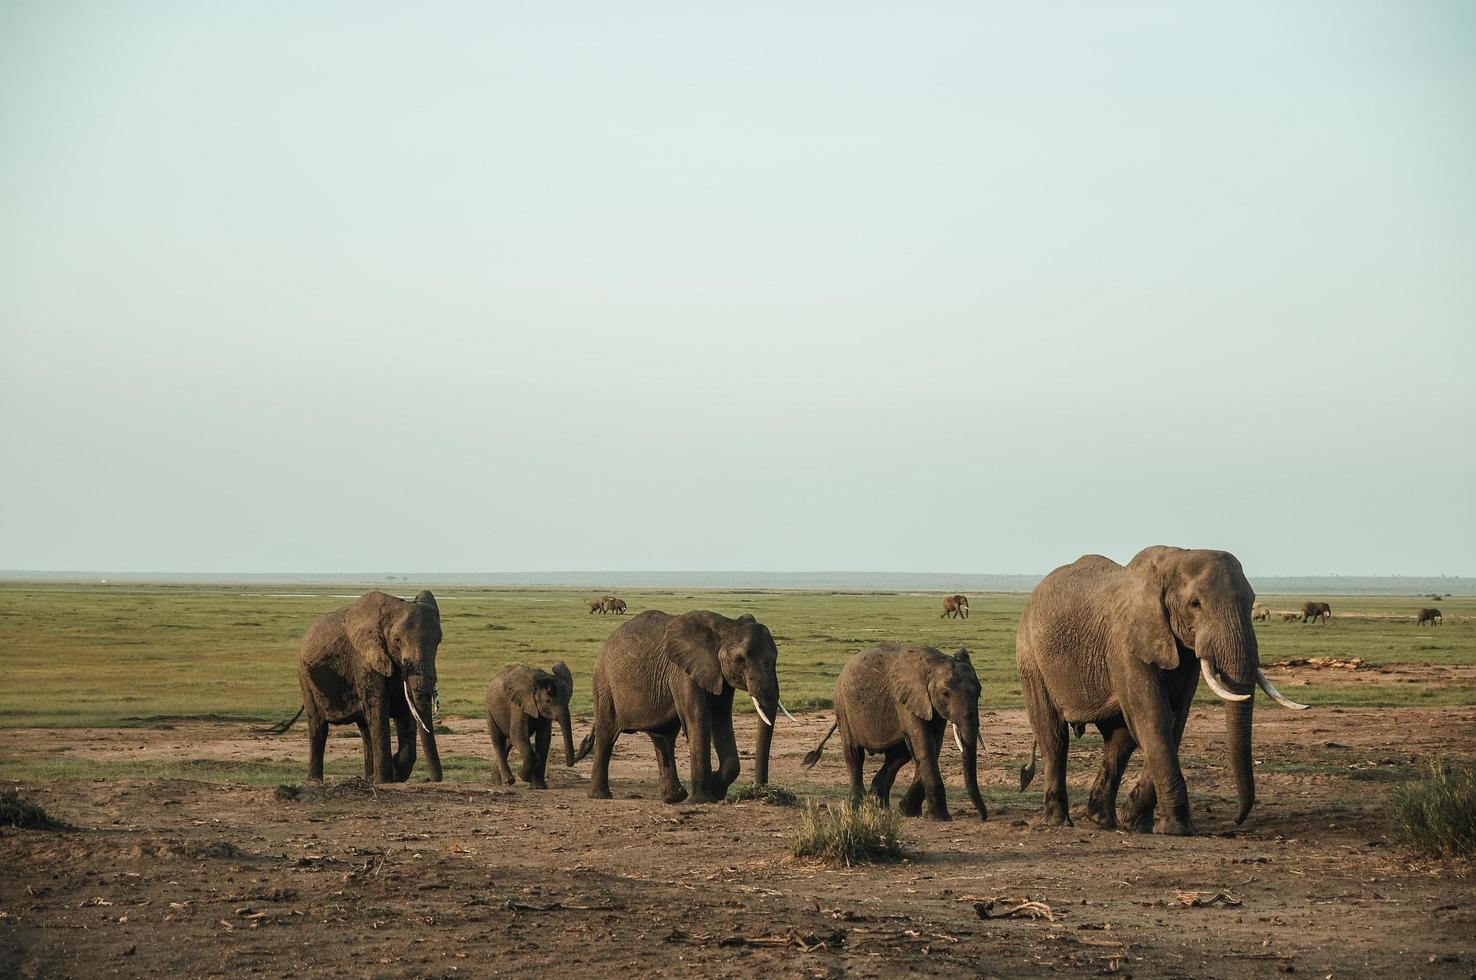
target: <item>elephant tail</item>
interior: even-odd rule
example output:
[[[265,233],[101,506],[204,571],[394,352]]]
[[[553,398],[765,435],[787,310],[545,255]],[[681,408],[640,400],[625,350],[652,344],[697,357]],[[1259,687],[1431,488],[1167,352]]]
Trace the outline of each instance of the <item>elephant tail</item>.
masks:
[[[1024,792],[1034,778],[1036,771],[1037,749],[1037,744],[1035,740],[1032,740],[1030,764],[1021,768],[1020,773],[1020,791]]]
[[[253,729],[255,734],[276,735],[283,734],[288,731],[303,713],[306,706],[300,706],[297,713],[289,719],[263,728],[257,728]]]
[[[585,758],[591,752],[594,745],[594,733],[591,732],[583,739],[577,752],[574,758],[574,762],[577,763]]]
[[[805,755],[802,761],[803,768],[811,768],[818,762],[823,752],[824,745],[837,729],[838,725],[838,720],[830,728],[815,748]]]

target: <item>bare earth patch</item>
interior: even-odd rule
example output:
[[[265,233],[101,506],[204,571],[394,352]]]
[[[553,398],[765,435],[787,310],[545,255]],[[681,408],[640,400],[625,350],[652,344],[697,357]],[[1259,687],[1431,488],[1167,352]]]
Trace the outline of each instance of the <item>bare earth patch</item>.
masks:
[[[657,799],[652,752],[644,737],[622,736],[612,769],[612,802],[585,798],[587,762],[574,771],[551,765],[549,792],[468,783],[423,783],[279,799],[273,788],[184,780],[71,781],[19,785],[20,791],[76,830],[0,832],[0,975],[123,975],[428,976],[523,975],[554,961],[566,975],[893,976],[906,971],[976,975],[1264,976],[1288,969],[1302,975],[1469,976],[1476,967],[1476,880],[1456,868],[1413,862],[1387,840],[1387,791],[1435,755],[1473,756],[1476,707],[1257,711],[1258,806],[1244,827],[1236,828],[1219,708],[1195,709],[1183,752],[1200,838],[1166,838],[1097,830],[1081,812],[1100,743],[1093,733],[1072,746],[1073,829],[1036,828],[1039,793],[1012,793],[1029,741],[1023,712],[986,713],[988,823],[966,811],[956,753],[945,757],[954,822],[904,821],[910,858],[899,864],[835,868],[789,858],[787,845],[803,811],[753,802],[716,806],[665,806]],[[8,731],[7,757],[71,756],[100,761],[178,759],[305,761],[304,734],[261,739],[239,725],[184,723],[171,730]],[[777,730],[772,777],[803,796],[838,802],[845,768],[834,751],[808,772],[798,763],[832,719],[820,711]],[[445,756],[489,754],[480,720],[454,717],[441,744]],[[357,739],[335,739],[331,758],[358,759]],[[751,716],[741,717],[740,744],[751,744]]]

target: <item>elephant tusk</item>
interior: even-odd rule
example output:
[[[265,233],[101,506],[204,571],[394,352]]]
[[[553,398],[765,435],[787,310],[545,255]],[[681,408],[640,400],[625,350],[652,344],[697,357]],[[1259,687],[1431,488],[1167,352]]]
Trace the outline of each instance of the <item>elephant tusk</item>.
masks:
[[[792,721],[798,722],[797,720],[784,705],[782,701],[778,702],[780,710]]]
[[[954,740],[960,752],[963,753],[965,750],[959,733],[956,724],[951,724],[950,726],[952,730]]]
[[[1310,705],[1298,703],[1287,698],[1279,693],[1262,671],[1258,667],[1257,672],[1257,682],[1260,688],[1272,699],[1286,708],[1297,710],[1306,710]]]
[[[402,681],[402,685],[408,706],[415,720],[420,726],[422,730],[429,734],[429,730],[419,714],[415,706],[414,701],[410,694],[407,681]]]
[[[1236,702],[1251,698],[1251,694],[1238,694],[1232,691],[1222,683],[1206,660],[1200,660],[1201,672],[1206,683],[1215,694],[1224,700]]]
[[[751,696],[751,700],[757,713],[767,726],[773,727],[773,722],[763,710],[756,698]]]

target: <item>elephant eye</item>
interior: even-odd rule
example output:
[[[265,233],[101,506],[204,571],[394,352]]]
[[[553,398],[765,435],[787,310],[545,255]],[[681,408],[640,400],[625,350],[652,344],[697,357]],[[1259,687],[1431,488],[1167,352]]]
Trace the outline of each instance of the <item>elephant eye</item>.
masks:
[[[1198,609],[1201,605],[1199,598],[1192,598],[1189,602],[1190,608]]]

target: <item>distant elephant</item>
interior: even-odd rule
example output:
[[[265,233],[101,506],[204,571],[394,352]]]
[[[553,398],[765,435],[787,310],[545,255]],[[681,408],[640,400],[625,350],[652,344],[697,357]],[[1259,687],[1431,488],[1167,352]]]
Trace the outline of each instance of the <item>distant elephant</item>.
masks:
[[[1229,702],[1225,716],[1239,801],[1236,823],[1244,821],[1255,802],[1251,746],[1253,697],[1256,685],[1285,707],[1305,708],[1279,695],[1259,667],[1257,640],[1249,617],[1254,595],[1237,559],[1227,552],[1153,547],[1143,550],[1125,567],[1097,554],[1050,572],[1029,597],[1017,631],[1017,660],[1030,726],[1044,758],[1046,791],[1043,819],[1051,824],[1070,824],[1066,784],[1067,724],[1094,723],[1105,740],[1101,770],[1090,791],[1088,813],[1101,827],[1116,827],[1116,800],[1122,774],[1133,751],[1141,744],[1145,755],[1144,775],[1131,794],[1124,821],[1131,829],[1169,834],[1193,834],[1186,786],[1179,762],[1179,746],[1198,681],[1202,677],[1215,694]],[[1035,745],[1029,766],[1021,770],[1022,792],[1035,774]]]
[[[624,600],[614,597],[609,597],[606,606],[606,611],[618,615],[624,615],[628,607]]]
[[[300,646],[299,677],[303,706],[293,718],[267,730],[274,733],[285,732],[306,710],[309,740],[309,781],[323,780],[323,758],[330,724],[357,724],[364,744],[364,777],[380,784],[408,779],[415,762],[414,726],[418,725],[433,782],[443,778],[435,737],[426,720],[432,718],[437,686],[436,656],[442,633],[438,605],[432,593],[422,590],[411,603],[378,591],[367,593],[351,605],[315,619],[305,634]],[[391,755],[389,725],[395,723],[398,749]]]
[[[776,671],[778,651],[770,631],[748,614],[733,620],[712,612],[695,611],[676,616],[649,609],[618,627],[606,641],[596,663],[593,680],[594,730],[584,741],[577,758],[595,752],[589,794],[593,798],[611,798],[607,769],[614,744],[620,733],[646,732],[653,742],[659,767],[662,797],[666,803],[677,803],[689,797],[678,778],[675,760],[676,735],[684,730],[688,739],[693,802],[720,802],[741,771],[732,718],[734,690],[747,690],[760,717],[756,765],[766,777],[773,720],[781,706]],[[711,766],[714,749],[720,766],[716,773]]]
[[[951,657],[932,647],[885,644],[851,656],[838,677],[835,692],[836,722],[802,762],[807,769],[817,763],[826,742],[839,727],[843,754],[849,771],[852,801],[859,804],[863,798],[862,767],[865,754],[885,754],[885,761],[872,779],[871,792],[880,806],[888,806],[890,790],[899,769],[908,762],[916,760],[915,777],[899,808],[904,815],[919,816],[926,797],[929,819],[950,820],[939,762],[946,727],[953,725],[954,740],[962,754],[965,787],[981,820],[987,820],[987,810],[977,784],[977,753],[979,746],[978,700],[982,689],[966,649]]]
[[[967,597],[959,594],[944,597],[943,603],[944,611],[939,618],[958,616],[962,618],[968,618],[969,606]]]
[[[553,722],[557,719],[562,730],[566,766],[572,767],[575,761],[569,705],[573,690],[573,678],[568,668],[561,660],[547,671],[522,665],[510,666],[491,682],[486,694],[487,726],[495,760],[494,781],[508,786],[516,783],[508,762],[509,744],[517,744],[521,758],[520,775],[534,789],[547,789],[546,772]]]
[[[1438,608],[1424,608],[1419,611],[1417,621],[1417,626],[1422,626],[1428,621],[1432,627],[1439,625],[1443,620],[1443,616],[1441,612]]]
[[[1326,624],[1332,613],[1329,603],[1318,601],[1307,601],[1303,607],[1301,617],[1302,622],[1321,620],[1322,625]]]
[[[615,598],[607,595],[589,600],[589,615],[598,612],[602,614],[609,612],[609,605]]]
[[[1262,604],[1258,603],[1252,606],[1251,617],[1253,621],[1268,621],[1270,617],[1271,612],[1270,608]]]
[[[1288,612],[1282,614],[1282,621],[1290,623],[1293,622],[1298,622],[1301,618],[1301,614],[1296,612]]]

